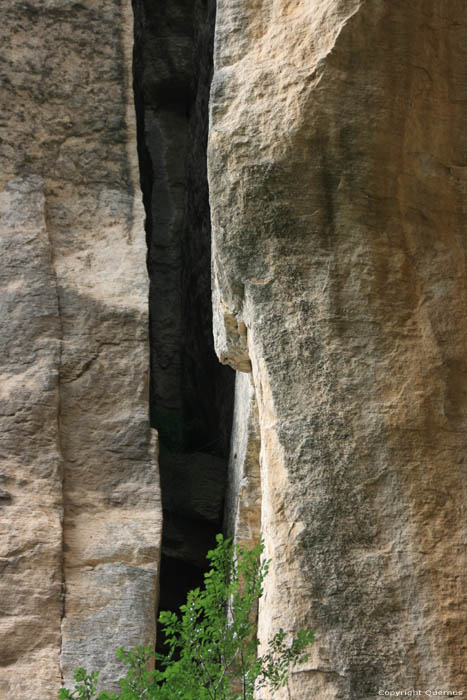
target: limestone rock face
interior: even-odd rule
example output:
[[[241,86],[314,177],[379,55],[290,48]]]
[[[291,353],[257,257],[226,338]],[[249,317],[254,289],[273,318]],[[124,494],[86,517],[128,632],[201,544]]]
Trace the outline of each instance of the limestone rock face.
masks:
[[[272,565],[259,617],[263,641],[281,626],[290,632],[306,626],[317,633],[310,661],[294,673],[279,698],[375,698],[380,690],[467,690],[465,634],[466,591],[466,505],[467,359],[465,194],[466,190],[465,87],[467,20],[464,0],[439,1],[283,0],[259,3],[218,1],[208,160],[213,239],[214,313],[218,356],[242,371],[250,364],[259,415],[261,486],[261,526]],[[243,388],[237,391],[236,416],[247,415],[250,398]],[[245,430],[234,428],[232,452],[245,448]],[[231,485],[240,495],[242,480],[236,474]]]
[[[2,260],[0,463],[1,554],[0,699],[52,700],[62,682],[70,683],[74,667],[102,668],[102,682],[111,686],[121,674],[113,654],[116,647],[153,641],[161,523],[161,513],[155,442],[149,431],[147,400],[147,289],[143,211],[138,182],[135,120],[131,85],[132,17],[130,0],[113,3],[97,0],[70,3],[66,0],[11,1],[0,7],[2,53],[0,205]]]
[[[0,275],[2,299],[1,366],[0,501],[0,598],[1,602],[0,633],[0,655],[3,663],[0,672],[0,698],[42,697],[51,699],[60,681],[60,661],[62,600],[62,460],[60,451],[58,421],[59,399],[60,328],[56,282],[51,256],[51,246],[45,222],[42,180],[37,175],[24,178],[11,178],[0,195],[2,216],[1,234],[2,264]],[[33,678],[35,695],[29,686]]]

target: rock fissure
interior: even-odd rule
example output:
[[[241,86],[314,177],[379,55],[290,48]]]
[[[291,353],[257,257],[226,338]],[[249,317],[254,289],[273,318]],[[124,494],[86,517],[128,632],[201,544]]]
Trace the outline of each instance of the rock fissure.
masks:
[[[61,659],[63,647],[63,632],[62,628],[66,612],[66,588],[65,565],[65,531],[64,527],[65,515],[65,505],[64,501],[65,485],[64,456],[62,446],[61,433],[62,429],[61,424],[62,396],[61,388],[62,380],[62,363],[63,343],[64,337],[58,275],[55,265],[54,254],[54,247],[49,228],[49,220],[47,206],[47,195],[44,191],[44,226],[49,246],[50,266],[52,271],[54,292],[55,292],[59,334],[57,340],[58,346],[57,369],[57,410],[56,414],[57,432],[57,451],[60,464],[59,465],[61,484],[60,483],[61,501],[61,524],[62,522],[61,554],[60,558],[61,562],[61,583],[60,587],[61,591],[60,626],[59,659]],[[60,664],[60,671],[61,687],[65,681],[61,662]]]
[[[161,488],[164,517],[160,589],[160,608],[175,610],[184,602],[187,590],[201,583],[206,564],[205,554],[215,543],[214,537],[222,528],[233,394],[233,374],[230,368],[220,366],[213,348],[210,282],[210,223],[206,168],[206,144],[208,124],[208,100],[211,77],[215,3],[211,0],[186,3],[180,0],[155,4],[146,0],[134,0],[135,36],[134,80],[138,130],[141,183],[145,203],[150,285],[151,421],[159,433]]]

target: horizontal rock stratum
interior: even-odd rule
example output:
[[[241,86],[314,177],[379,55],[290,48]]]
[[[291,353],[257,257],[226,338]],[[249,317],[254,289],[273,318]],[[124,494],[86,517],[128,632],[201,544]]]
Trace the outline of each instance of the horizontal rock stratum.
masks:
[[[214,314],[218,357],[244,372],[250,363],[259,416],[261,484],[260,517],[271,568],[259,616],[262,641],[281,626],[291,632],[305,626],[317,632],[311,660],[291,675],[289,686],[276,696],[282,699],[338,698],[371,700],[386,690],[436,689],[467,692],[466,617],[467,610],[466,523],[467,372],[466,93],[467,6],[463,0],[390,0],[282,0],[250,3],[224,0],[218,1],[208,161],[213,236]],[[248,391],[238,384],[236,413],[244,427],[235,429],[233,452],[241,463],[232,477],[240,495],[248,491],[248,444],[257,439]],[[244,515],[237,515],[243,539],[259,483],[253,477]]]

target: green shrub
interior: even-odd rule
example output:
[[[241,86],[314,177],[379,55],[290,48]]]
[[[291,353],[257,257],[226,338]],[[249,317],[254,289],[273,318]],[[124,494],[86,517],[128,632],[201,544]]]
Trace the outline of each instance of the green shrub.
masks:
[[[165,635],[168,651],[166,655],[155,654],[151,645],[127,651],[119,649],[116,656],[130,667],[125,677],[120,680],[120,694],[96,690],[98,676],[96,672],[89,674],[82,668],[75,671],[76,684],[74,691],[60,690],[58,696],[60,700],[154,700],[253,700],[254,690],[267,687],[273,692],[286,684],[290,667],[309,658],[304,650],[312,642],[313,633],[302,629],[290,645],[286,643],[286,635],[282,629],[272,638],[264,655],[257,658],[257,631],[256,614],[258,601],[262,594],[269,563],[260,560],[263,550],[262,542],[255,549],[236,548],[219,534],[216,548],[207,554],[212,567],[205,575],[204,589],[195,588],[188,593],[186,604],[180,607],[180,616],[172,612],[160,612],[159,623]],[[157,663],[157,670],[150,670],[155,659]]]

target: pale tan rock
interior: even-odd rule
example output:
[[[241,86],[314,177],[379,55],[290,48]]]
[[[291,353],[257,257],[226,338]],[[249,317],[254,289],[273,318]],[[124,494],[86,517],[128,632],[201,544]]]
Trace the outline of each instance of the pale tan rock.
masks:
[[[256,395],[251,374],[237,371],[235,390],[235,404],[232,429],[230,459],[228,470],[228,480],[225,505],[225,531],[239,546],[255,547],[260,538],[261,516],[260,433]]]
[[[316,630],[316,640],[309,663],[294,673],[279,698],[376,698],[380,690],[438,689],[466,691],[465,616],[466,612],[465,437],[467,426],[466,304],[465,159],[465,54],[467,21],[464,1],[414,3],[347,0],[282,0],[260,3],[219,0],[216,19],[216,42],[208,160],[213,231],[214,308],[216,345],[220,359],[236,358],[243,341],[224,331],[244,324],[259,412],[261,451],[262,529],[272,564],[259,617],[263,642],[281,626],[291,633],[305,626]]]
[[[103,668],[102,679],[108,687],[124,672],[114,657],[115,648],[153,641],[161,523],[161,510],[154,440],[149,433],[147,399],[147,289],[143,211],[137,167],[135,120],[131,85],[132,21],[131,2],[44,0],[25,3],[14,0],[1,6],[2,67],[0,185],[2,260],[2,314],[1,455],[3,480],[0,494],[3,574],[0,583],[0,699],[52,700],[63,681],[70,685],[74,667]]]
[[[57,419],[59,404],[60,326],[55,277],[51,259],[51,247],[45,223],[44,200],[41,177],[11,179],[0,196],[2,216],[1,235],[2,262],[0,276],[2,303],[0,345],[1,382],[0,387],[0,484],[2,491],[0,502],[0,698],[54,698],[60,682],[59,659],[60,655],[62,602],[62,463]]]

